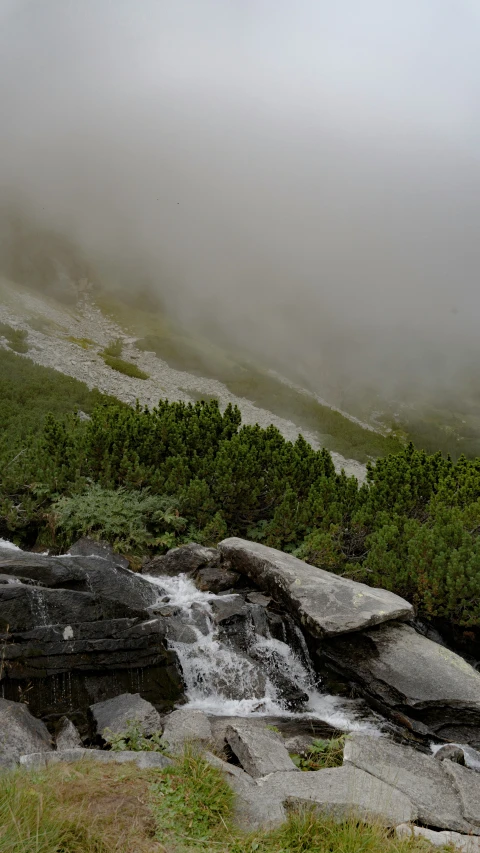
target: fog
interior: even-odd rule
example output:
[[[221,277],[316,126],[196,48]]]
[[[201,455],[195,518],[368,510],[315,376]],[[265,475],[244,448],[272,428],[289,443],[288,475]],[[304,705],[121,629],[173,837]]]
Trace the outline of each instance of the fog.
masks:
[[[160,296],[169,313],[183,324],[241,350],[338,399],[353,389],[376,388],[390,396],[405,390],[442,396],[474,373],[480,350],[477,331],[480,303],[480,6],[472,0],[157,0],[0,0],[0,187],[3,210],[0,264],[9,256],[13,220],[27,223],[30,235],[52,229],[84,253],[90,274],[133,290],[149,284]]]

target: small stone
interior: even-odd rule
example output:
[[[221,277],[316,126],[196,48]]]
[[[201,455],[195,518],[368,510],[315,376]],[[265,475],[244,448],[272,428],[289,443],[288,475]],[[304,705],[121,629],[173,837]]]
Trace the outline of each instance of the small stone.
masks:
[[[81,738],[79,733],[75,726],[67,717],[63,717],[60,721],[55,738],[57,750],[62,750],[74,748],[82,748],[83,746]]]

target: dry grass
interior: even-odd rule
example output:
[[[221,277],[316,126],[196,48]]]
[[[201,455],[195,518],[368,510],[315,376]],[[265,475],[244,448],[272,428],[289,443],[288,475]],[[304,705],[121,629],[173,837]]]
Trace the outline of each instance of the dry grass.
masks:
[[[166,849],[154,839],[155,825],[148,803],[152,772],[141,771],[133,765],[103,765],[88,761],[77,763],[52,765],[44,771],[32,774],[22,770],[9,775],[0,793],[0,850],[4,853],[164,853]]]

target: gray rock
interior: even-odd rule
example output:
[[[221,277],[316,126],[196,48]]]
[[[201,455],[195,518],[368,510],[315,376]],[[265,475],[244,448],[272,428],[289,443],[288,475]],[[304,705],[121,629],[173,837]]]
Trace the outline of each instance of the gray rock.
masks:
[[[14,767],[18,762],[22,754],[26,752],[38,752],[45,753],[53,750],[51,738],[47,729],[42,721],[32,716],[25,704],[0,698],[0,767]]]
[[[460,799],[462,811],[465,819],[475,826],[475,830],[472,830],[475,834],[480,835],[480,775],[474,771],[458,764],[447,759],[441,765],[452,781]]]
[[[436,847],[443,847],[450,846],[464,853],[480,853],[480,838],[464,835],[450,831],[436,831],[422,827],[406,824],[397,825],[395,832],[397,837],[401,839],[412,838],[412,837],[424,839],[432,845]]]
[[[274,793],[258,787],[252,778],[241,769],[222,760],[208,752],[205,757],[208,762],[222,772],[225,779],[235,793],[234,814],[234,821],[238,828],[246,832],[250,832],[260,829],[272,829],[282,824],[286,819],[286,813],[280,798]]]
[[[290,755],[295,754],[305,756],[311,751],[312,745],[315,739],[314,736],[299,734],[285,739],[284,744]]]
[[[444,762],[438,762],[433,758],[411,748],[393,743],[385,738],[378,738],[356,733],[347,738],[344,750],[344,765],[354,767],[364,771],[390,785],[410,798],[418,811],[418,818],[424,823],[432,827],[463,832],[476,832],[475,828],[464,815],[459,798],[452,783],[444,771]]]
[[[142,732],[146,736],[162,731],[162,722],[159,714],[151,703],[146,701],[138,694],[130,694],[126,693],[105,701],[91,705],[90,710],[95,726],[96,732],[108,741],[107,730],[114,733],[121,733],[126,731],[131,723],[138,724]]]
[[[475,745],[480,739],[480,674],[457,654],[416,633],[409,625],[392,624],[365,631],[354,636],[339,637],[323,644],[319,653],[340,672],[361,685],[367,696],[373,697],[387,709],[392,709],[399,714],[399,722],[409,724],[411,728],[434,734],[441,738]],[[450,736],[456,732],[462,736]],[[409,721],[408,714],[414,712]]]
[[[388,591],[374,588],[346,579],[312,566],[290,555],[259,544],[236,538],[229,538],[220,543],[219,550],[228,560],[233,569],[247,576],[262,590],[283,603],[301,622],[306,629],[315,637],[331,636],[356,631],[393,619],[405,619],[413,616],[413,608],[408,602]]]
[[[155,557],[151,560],[145,563],[142,569],[142,574],[158,577],[163,575],[170,576],[175,576],[184,573],[190,575],[196,572],[201,568],[208,566],[219,566],[220,556],[216,550],[212,548],[207,548],[195,543],[189,543],[189,544],[172,549],[165,555]]]
[[[219,624],[237,616],[243,619],[247,617],[248,611],[245,601],[241,595],[230,595],[216,599],[211,602],[211,606],[214,617],[214,623]]]
[[[111,557],[80,555],[76,556],[70,555],[55,557],[12,550],[6,555],[4,551],[0,556],[0,573],[23,579],[27,578],[39,585],[62,592],[93,594],[109,601],[118,603],[126,610],[145,613],[147,606],[154,603],[157,598],[157,591],[144,578],[113,562]]]
[[[281,735],[265,727],[253,726],[247,720],[234,722],[226,728],[226,738],[227,742],[246,772],[255,779],[280,771],[289,772],[299,772],[297,768],[293,763],[284,745]]]
[[[378,822],[385,826],[396,826],[400,823],[414,821],[417,817],[417,811],[410,798],[397,789],[363,771],[349,766],[309,772],[287,773],[278,772],[258,781],[258,785],[272,795],[276,795],[286,806],[301,807],[314,807],[318,814],[330,816],[338,820],[348,819],[354,816],[367,821]]]
[[[271,596],[266,596],[259,592],[255,591],[247,594],[247,599],[249,603],[262,606],[262,607],[266,607],[270,604],[272,600]]]
[[[205,591],[209,591],[217,594],[230,589],[236,586],[240,579],[240,574],[221,566],[214,565],[199,569],[195,574],[195,583],[198,589]]]
[[[72,763],[83,760],[90,760],[105,763],[136,763],[141,769],[160,768],[165,768],[173,763],[171,759],[159,752],[110,751],[77,748],[61,750],[50,753],[41,753],[25,754],[20,757],[20,765],[28,769],[41,769],[50,764],[65,762]]]
[[[129,569],[129,561],[124,557],[115,553],[113,549],[108,542],[95,540],[88,537],[83,537],[72,545],[67,554],[73,556],[96,557],[106,560],[112,565],[119,566],[125,569]]]
[[[463,749],[461,747],[454,744],[445,744],[436,751],[434,755],[435,759],[441,761],[448,759],[462,765],[465,765],[465,757]]]
[[[206,746],[210,745],[212,741],[212,730],[208,718],[203,712],[196,710],[179,709],[164,717],[164,726],[163,739],[168,745],[170,751],[174,753],[182,750],[185,745],[191,743]]]
[[[83,744],[79,732],[75,726],[67,717],[63,717],[60,721],[56,734],[55,740],[57,750],[62,750],[76,748],[82,748]]]

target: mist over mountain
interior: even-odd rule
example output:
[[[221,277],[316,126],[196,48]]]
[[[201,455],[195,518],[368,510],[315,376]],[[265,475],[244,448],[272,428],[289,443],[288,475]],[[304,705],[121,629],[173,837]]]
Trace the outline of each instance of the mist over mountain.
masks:
[[[276,2],[272,0],[100,0],[4,0],[0,4],[1,223],[0,264],[3,275],[47,288],[66,286],[69,278],[90,277],[99,284],[158,293],[167,311],[180,322],[276,367],[314,390],[341,398],[375,392],[447,399],[475,388],[478,355],[480,176],[480,14],[474,2],[446,0],[364,0]]]

